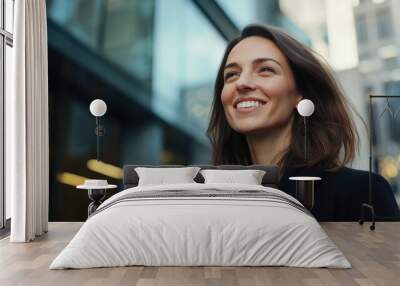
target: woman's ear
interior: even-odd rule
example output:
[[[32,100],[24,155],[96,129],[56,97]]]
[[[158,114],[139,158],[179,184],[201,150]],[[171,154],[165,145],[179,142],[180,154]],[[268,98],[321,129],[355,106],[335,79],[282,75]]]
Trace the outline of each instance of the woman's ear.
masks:
[[[303,98],[303,97],[300,93],[297,97],[297,99],[296,106]]]

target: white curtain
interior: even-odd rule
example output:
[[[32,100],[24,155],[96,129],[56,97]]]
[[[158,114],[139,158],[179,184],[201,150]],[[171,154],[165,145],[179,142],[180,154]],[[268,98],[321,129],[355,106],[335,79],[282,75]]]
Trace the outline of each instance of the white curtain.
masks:
[[[48,231],[48,226],[49,162],[48,125],[48,68],[47,45],[47,25],[45,0],[19,0],[15,2],[14,35],[14,49],[13,92],[8,99],[6,114],[6,155],[6,165],[9,170],[6,175],[7,186],[11,188],[11,231],[10,242],[28,242]]]

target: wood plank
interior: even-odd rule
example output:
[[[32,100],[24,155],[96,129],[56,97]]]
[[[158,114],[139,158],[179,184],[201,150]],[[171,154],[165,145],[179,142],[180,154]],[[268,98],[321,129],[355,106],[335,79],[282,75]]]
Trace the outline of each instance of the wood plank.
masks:
[[[317,269],[286,267],[145,267],[141,266],[85,269],[79,270],[61,270],[53,271],[48,269],[51,262],[66,245],[79,229],[83,223],[57,223],[49,224],[49,233],[30,243],[10,243],[8,238],[0,240],[0,285],[87,285],[106,285],[169,286],[192,285],[204,286],[227,285],[231,286],[300,285],[360,285],[364,286],[398,285],[398,275],[400,271],[400,222],[378,222],[375,231],[370,231],[367,225],[360,226],[355,222],[321,223],[322,227],[350,261],[353,269]]]

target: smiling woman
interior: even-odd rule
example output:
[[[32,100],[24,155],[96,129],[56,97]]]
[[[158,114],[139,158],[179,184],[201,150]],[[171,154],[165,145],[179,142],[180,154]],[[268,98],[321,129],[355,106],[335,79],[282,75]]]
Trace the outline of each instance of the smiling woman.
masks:
[[[313,212],[317,218],[324,220],[358,220],[360,204],[367,201],[368,179],[368,172],[346,168],[352,162],[359,147],[359,137],[350,113],[349,106],[359,116],[357,112],[346,99],[339,85],[335,80],[329,67],[310,49],[279,29],[269,26],[251,25],[244,28],[240,36],[228,44],[216,78],[213,103],[207,134],[213,146],[213,163],[217,165],[222,164],[239,164],[243,165],[258,164],[266,165],[275,164],[280,167],[280,188],[288,193],[294,195],[294,186],[289,181],[289,176],[310,175],[322,177],[322,181],[315,198],[316,202]],[[381,215],[394,216],[399,213],[391,188],[385,179],[378,174],[374,174],[374,188],[380,189],[376,209]],[[308,99],[314,102],[315,110],[308,127],[309,137],[307,161],[304,152],[304,121],[295,109],[301,99]]]
[[[358,144],[358,136],[348,110],[348,103],[328,68],[315,55],[310,49],[277,28],[252,25],[245,28],[240,37],[235,39],[228,45],[217,75],[212,113],[208,131],[208,135],[214,145],[214,164],[278,164],[283,172],[290,166],[311,166],[318,165],[334,170],[352,161]],[[297,103],[304,98],[312,100],[317,108],[310,123],[311,147],[312,152],[306,165],[304,158],[303,134],[304,130],[302,119],[295,111]],[[340,159],[339,152],[343,145],[344,157]]]
[[[295,106],[303,98],[296,89],[292,72],[284,55],[272,41],[258,36],[250,36],[238,43],[231,51],[227,59],[227,64],[224,69],[224,84],[221,94],[222,103],[228,123],[237,133],[245,133],[252,161],[277,164],[275,155],[290,144],[290,128],[292,124]],[[266,148],[272,152],[262,152]],[[271,132],[275,132],[275,136],[270,136]]]

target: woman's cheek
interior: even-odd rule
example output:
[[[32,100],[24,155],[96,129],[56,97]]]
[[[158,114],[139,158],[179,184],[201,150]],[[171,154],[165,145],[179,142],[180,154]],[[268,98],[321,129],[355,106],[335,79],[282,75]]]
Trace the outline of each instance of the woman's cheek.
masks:
[[[228,89],[224,87],[222,90],[221,95],[221,100],[223,105],[227,105],[232,101],[232,97],[231,94]]]

